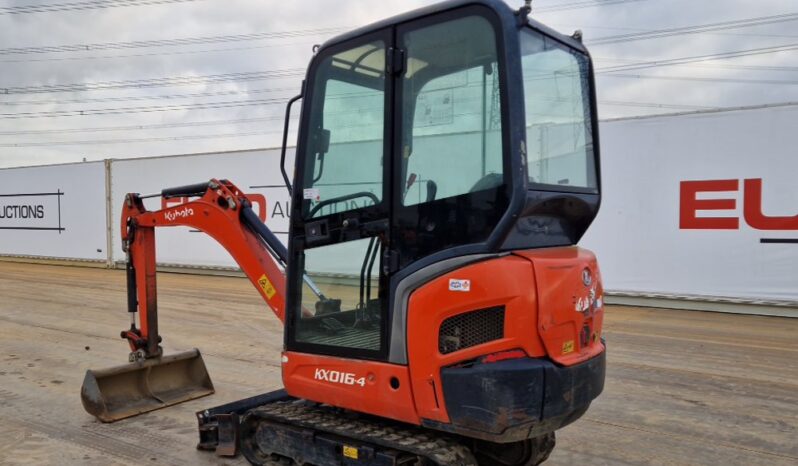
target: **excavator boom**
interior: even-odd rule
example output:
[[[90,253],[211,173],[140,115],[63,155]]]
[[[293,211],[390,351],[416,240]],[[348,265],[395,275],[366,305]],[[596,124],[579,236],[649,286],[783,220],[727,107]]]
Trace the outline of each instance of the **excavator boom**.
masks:
[[[200,230],[211,236],[231,254],[267,304],[282,322],[285,317],[285,279],[280,266],[285,264],[286,249],[257,216],[248,197],[228,180],[214,180],[210,182],[162,190],[160,198],[192,198],[188,202],[149,212],[144,206],[144,197],[137,194],[127,194],[123,208],[121,222],[123,247],[127,255],[128,309],[131,325],[120,334],[130,345],[129,364],[100,370],[87,370],[81,394],[83,404],[87,411],[107,423],[211,394],[215,391],[198,349],[163,357],[158,325],[155,228],[181,226]]]

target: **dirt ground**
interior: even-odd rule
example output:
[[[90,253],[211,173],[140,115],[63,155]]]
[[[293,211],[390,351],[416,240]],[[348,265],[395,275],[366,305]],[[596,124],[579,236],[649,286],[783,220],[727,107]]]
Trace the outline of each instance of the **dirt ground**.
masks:
[[[127,324],[123,271],[0,262],[0,465],[244,465],[244,459],[224,459],[196,449],[196,410],[280,388],[279,352],[282,344],[282,328],[245,279],[173,274],[159,274],[161,328],[167,352],[200,347],[218,392],[212,396],[112,424],[102,424],[84,412],[78,397],[85,369],[126,363],[127,347],[117,334]],[[608,371],[605,391],[581,420],[558,432],[557,447],[547,465],[798,465],[798,319],[731,315],[700,312],[608,306],[604,333],[608,342]]]

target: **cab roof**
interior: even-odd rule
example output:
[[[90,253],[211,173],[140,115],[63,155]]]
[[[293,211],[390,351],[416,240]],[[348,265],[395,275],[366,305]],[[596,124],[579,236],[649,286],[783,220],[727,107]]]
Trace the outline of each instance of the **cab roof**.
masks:
[[[483,6],[492,10],[497,14],[504,24],[514,23],[519,26],[518,11],[511,8],[508,4],[501,0],[448,0],[387,18],[333,37],[322,44],[319,50],[387,28],[451,10],[472,5]],[[533,28],[552,36],[572,47],[587,53],[582,43],[570,36],[564,35],[530,18],[526,18],[527,24]]]

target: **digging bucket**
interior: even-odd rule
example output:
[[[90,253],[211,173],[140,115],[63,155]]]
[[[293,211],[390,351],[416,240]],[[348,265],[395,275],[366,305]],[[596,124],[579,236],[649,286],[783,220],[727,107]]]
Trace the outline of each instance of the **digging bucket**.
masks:
[[[87,370],[81,390],[81,399],[85,410],[103,422],[112,422],[214,393],[214,388],[199,349],[99,370]]]

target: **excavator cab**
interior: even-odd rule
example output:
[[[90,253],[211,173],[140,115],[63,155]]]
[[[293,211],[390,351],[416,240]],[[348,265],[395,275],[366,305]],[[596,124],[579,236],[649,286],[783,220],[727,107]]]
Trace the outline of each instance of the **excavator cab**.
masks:
[[[283,382],[290,395],[498,444],[526,445],[547,440],[552,431],[578,419],[604,387],[603,290],[594,254],[575,246],[597,214],[600,198],[597,116],[592,64],[579,34],[564,36],[528,18],[529,8],[514,11],[498,0],[464,1],[445,2],[344,34],[318,47],[305,79],[292,197]]]
[[[529,19],[525,10],[513,11],[500,1],[460,1],[444,3],[343,35],[319,47],[306,77],[296,161],[289,253],[288,288],[287,349],[294,351],[405,363],[399,282],[425,271],[519,250],[576,244],[596,214],[599,203],[598,147],[592,71],[589,55],[577,37],[563,36]],[[308,286],[303,277],[310,276],[322,291],[321,296]]]

